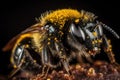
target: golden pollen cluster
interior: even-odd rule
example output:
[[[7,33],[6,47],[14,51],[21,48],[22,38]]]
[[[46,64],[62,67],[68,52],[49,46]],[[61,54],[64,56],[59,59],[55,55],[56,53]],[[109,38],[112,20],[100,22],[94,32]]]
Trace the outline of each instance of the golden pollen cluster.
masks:
[[[64,9],[60,10],[57,10],[49,13],[44,16],[42,16],[40,20],[42,24],[45,24],[47,22],[53,23],[55,25],[59,25],[60,27],[58,28],[63,29],[64,25],[65,25],[66,21],[72,20],[76,23],[78,23],[80,20],[85,21],[93,20],[95,18],[94,14],[93,14],[89,12],[83,11],[84,10],[80,11],[73,9]]]

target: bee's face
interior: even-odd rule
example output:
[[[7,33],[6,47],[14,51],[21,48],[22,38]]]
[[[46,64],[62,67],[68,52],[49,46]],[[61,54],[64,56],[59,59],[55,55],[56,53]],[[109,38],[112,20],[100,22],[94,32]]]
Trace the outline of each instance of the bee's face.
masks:
[[[102,27],[100,24],[91,22],[89,23],[87,23],[83,29],[84,33],[85,37],[86,35],[86,40],[85,38],[84,42],[87,49],[90,54],[95,54],[100,52],[100,47],[102,42],[102,38],[103,34]]]
[[[85,46],[87,51],[91,54],[95,54],[100,52],[100,48],[102,41],[103,32],[102,27],[99,22],[87,22],[89,23],[74,25],[76,24],[71,24],[71,28],[70,29],[72,34],[76,39],[77,37],[78,42],[84,45]]]

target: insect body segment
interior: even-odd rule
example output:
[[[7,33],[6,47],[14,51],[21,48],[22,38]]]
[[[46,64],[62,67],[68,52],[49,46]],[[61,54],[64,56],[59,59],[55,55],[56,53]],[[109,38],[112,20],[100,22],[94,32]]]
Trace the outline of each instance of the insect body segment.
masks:
[[[46,77],[46,76],[51,69],[56,69],[59,67],[63,67],[66,71],[66,72],[70,74],[69,68],[70,64],[71,61],[75,58],[77,59],[77,63],[84,63],[83,59],[86,58],[91,64],[93,61],[92,56],[94,56],[98,54],[100,54],[102,49],[106,52],[111,63],[116,63],[113,52],[112,51],[112,47],[103,31],[104,28],[106,28],[111,32],[118,37],[117,33],[110,28],[105,26],[104,24],[96,20],[96,16],[93,14],[89,12],[85,11],[79,11],[72,9],[60,9],[62,10],[57,10],[49,13],[41,17],[39,22],[22,32],[17,36],[10,41],[4,49],[5,50],[13,49],[12,52],[11,61],[13,65],[15,68],[12,73],[12,77],[17,71],[22,70],[26,70],[28,71],[37,74],[35,73],[41,72],[41,77]],[[12,43],[14,44],[11,48],[10,45]],[[30,70],[27,70],[27,68],[30,68]]]

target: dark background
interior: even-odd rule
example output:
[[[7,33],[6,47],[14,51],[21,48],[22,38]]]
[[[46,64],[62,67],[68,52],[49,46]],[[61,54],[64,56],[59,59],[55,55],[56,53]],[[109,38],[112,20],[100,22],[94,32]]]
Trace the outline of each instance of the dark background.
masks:
[[[9,50],[9,52],[4,52],[1,50],[4,45],[13,37],[19,33],[23,30],[32,25],[36,23],[35,18],[40,16],[40,14],[48,10],[52,10],[64,8],[71,8],[80,10],[83,9],[87,11],[93,12],[94,14],[98,16],[99,21],[101,21],[106,24],[110,26],[113,29],[120,35],[120,21],[119,23],[120,15],[119,2],[117,2],[109,0],[105,2],[105,0],[69,0],[42,0],[44,1],[36,0],[23,0],[25,1],[19,0],[11,2],[13,1],[12,0],[8,1],[3,0],[5,1],[1,2],[3,1],[1,0],[0,5],[0,74],[5,75],[7,75],[9,72],[10,71],[8,67],[10,55],[11,54]],[[115,38],[112,34],[108,32],[108,34],[106,31],[108,37],[112,39],[113,50],[116,56],[115,57],[118,62],[120,62],[120,50],[119,52],[120,46],[120,40],[116,39]]]

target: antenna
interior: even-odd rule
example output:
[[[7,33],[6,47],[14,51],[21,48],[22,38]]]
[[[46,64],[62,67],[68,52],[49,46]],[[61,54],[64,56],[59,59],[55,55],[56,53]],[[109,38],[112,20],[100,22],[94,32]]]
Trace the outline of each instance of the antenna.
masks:
[[[111,32],[117,39],[120,39],[120,37],[113,29],[106,25],[102,23],[103,27],[107,30]]]

